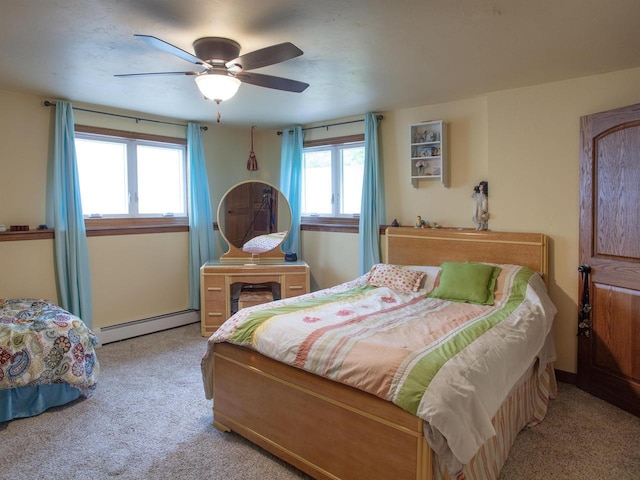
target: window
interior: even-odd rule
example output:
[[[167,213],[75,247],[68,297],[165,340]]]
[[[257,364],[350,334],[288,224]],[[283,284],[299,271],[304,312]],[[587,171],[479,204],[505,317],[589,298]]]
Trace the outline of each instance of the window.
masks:
[[[75,141],[80,187],[84,216],[94,218],[180,217],[187,216],[187,190],[185,145],[180,143],[82,132],[76,131]]]
[[[364,165],[364,142],[339,143],[306,147],[303,151],[303,157],[302,216],[353,217],[360,214]]]

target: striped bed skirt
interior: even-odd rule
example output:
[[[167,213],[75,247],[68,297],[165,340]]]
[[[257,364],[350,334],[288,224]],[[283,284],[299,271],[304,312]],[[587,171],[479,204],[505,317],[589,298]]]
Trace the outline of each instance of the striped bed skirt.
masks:
[[[549,400],[557,396],[557,387],[553,365],[549,363],[543,372],[538,372],[537,363],[528,376],[513,389],[492,420],[496,435],[485,443],[457,477],[456,480],[493,480],[497,479],[518,433],[524,428],[534,426],[542,421],[546,414]],[[434,456],[433,475],[434,480],[445,480],[450,478],[445,465],[437,456]]]

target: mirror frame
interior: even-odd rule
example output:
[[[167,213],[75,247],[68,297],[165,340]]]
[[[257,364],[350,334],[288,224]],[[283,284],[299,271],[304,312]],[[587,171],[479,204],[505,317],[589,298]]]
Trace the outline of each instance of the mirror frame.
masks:
[[[281,247],[289,235],[292,224],[292,216],[290,203],[286,197],[278,187],[264,180],[247,180],[233,185],[222,196],[218,206],[216,219],[218,224],[218,229],[223,240],[227,244],[228,250],[220,256],[220,262],[235,262],[251,260],[251,263],[260,262],[264,260],[269,261],[284,261],[285,254]],[[221,221],[221,210],[229,193],[236,188],[247,183],[259,183],[269,187],[278,193],[278,202],[283,200],[289,212],[290,222],[289,226],[287,230],[287,234],[277,246],[271,250],[257,254],[246,252],[232,244],[226,236]],[[278,208],[282,208],[279,204]],[[226,228],[226,220],[224,225]]]

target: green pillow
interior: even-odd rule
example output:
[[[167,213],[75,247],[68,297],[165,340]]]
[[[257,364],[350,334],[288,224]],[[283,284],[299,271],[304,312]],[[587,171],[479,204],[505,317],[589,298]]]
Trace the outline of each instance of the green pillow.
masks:
[[[494,290],[498,276],[501,271],[500,267],[486,264],[471,262],[462,263],[456,262],[446,262],[441,265],[441,271],[438,284],[428,296],[434,298],[438,298],[446,300],[487,305],[494,305]]]

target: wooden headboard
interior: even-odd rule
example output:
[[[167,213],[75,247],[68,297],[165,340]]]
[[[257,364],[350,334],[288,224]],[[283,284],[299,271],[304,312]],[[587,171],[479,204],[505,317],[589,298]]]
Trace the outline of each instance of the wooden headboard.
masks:
[[[389,227],[386,231],[387,240],[386,257],[388,263],[403,265],[439,265],[445,261],[471,261],[522,265],[542,274],[546,282],[548,278],[548,255],[546,235],[537,233],[502,232],[450,229],[421,229],[410,227]]]

